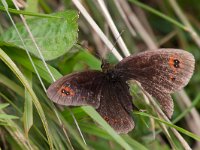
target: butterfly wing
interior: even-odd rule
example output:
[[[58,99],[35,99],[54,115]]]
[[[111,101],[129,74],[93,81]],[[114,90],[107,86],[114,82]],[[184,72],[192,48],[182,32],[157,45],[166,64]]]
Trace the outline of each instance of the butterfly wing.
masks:
[[[56,103],[63,105],[71,106],[90,105],[96,108],[100,105],[100,97],[99,93],[102,92],[99,90],[103,88],[102,87],[103,73],[99,71],[84,71],[86,72],[81,72],[68,75],[65,76],[61,78],[52,84],[50,86],[47,91],[47,95],[50,99]]]
[[[195,61],[193,55],[186,51],[177,49],[159,49],[157,50],[148,51],[133,55],[128,57],[124,59],[118,64],[116,66],[116,70],[124,80],[128,80],[133,79],[139,81],[144,89],[150,94],[158,100],[163,110],[169,118],[172,116],[173,110],[173,102],[171,98],[170,94],[184,87],[189,81],[193,73]]]
[[[132,109],[131,97],[129,93],[129,89],[126,83],[125,82],[119,83],[121,82],[115,83],[109,83],[109,81],[104,80],[104,84],[103,88],[101,92],[100,105],[98,109],[97,110],[102,117],[107,121],[110,126],[114,128],[117,133],[127,133],[133,129],[134,127],[134,123],[130,114],[130,112]]]

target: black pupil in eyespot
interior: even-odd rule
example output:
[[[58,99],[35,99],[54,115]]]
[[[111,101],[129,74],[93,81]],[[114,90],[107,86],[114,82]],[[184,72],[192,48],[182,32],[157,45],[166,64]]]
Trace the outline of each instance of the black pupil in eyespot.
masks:
[[[65,90],[66,89],[62,89],[62,91],[61,92],[67,95],[70,95],[70,92]]]
[[[177,59],[175,59],[174,62],[174,66],[175,68],[179,68],[180,61]]]

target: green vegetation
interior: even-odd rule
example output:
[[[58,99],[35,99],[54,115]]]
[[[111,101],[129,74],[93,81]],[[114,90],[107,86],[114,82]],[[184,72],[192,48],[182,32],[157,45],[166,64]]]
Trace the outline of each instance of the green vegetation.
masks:
[[[197,0],[190,1],[182,0],[147,1],[133,0],[111,0],[107,1],[99,0],[84,0],[80,2],[77,0],[33,0],[19,1],[15,4],[10,0],[1,0],[0,3],[0,149],[12,149],[16,150],[27,149],[55,149],[59,150],[68,149],[72,150],[75,149],[106,149],[120,150],[125,149],[148,150],[146,149],[165,150],[174,149],[178,150],[185,149],[200,149],[200,96],[199,92],[200,88],[200,38],[199,34],[200,30],[200,6]],[[123,57],[149,49],[156,49],[160,47],[184,49],[192,53],[195,57],[196,64],[194,74],[188,85],[182,90],[172,95],[175,103],[174,113],[172,119],[168,120],[159,107],[151,97],[145,97],[144,93],[138,85],[131,82],[131,86],[130,90],[133,96],[134,103],[140,111],[134,110],[132,114],[135,124],[135,129],[127,134],[118,135],[95,110],[95,109],[89,106],[75,107],[65,107],[55,104],[46,97],[46,90],[50,84],[64,75],[74,72],[91,69],[100,70],[102,58],[106,58],[109,62],[115,64]],[[23,22],[20,15],[23,15]],[[16,5],[21,8],[17,9]],[[91,15],[91,19],[87,14]]]

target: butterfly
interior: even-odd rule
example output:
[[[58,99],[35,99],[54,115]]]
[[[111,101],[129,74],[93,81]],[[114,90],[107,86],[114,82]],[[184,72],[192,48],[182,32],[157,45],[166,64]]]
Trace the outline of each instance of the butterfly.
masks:
[[[97,111],[117,133],[127,133],[133,129],[135,125],[133,119],[130,114],[134,107],[132,102],[132,98],[129,91],[129,87],[126,81],[135,80],[139,82],[145,91],[155,98],[166,115],[171,118],[174,108],[173,101],[170,94],[175,92],[187,85],[193,73],[195,63],[194,56],[190,53],[186,51],[178,49],[159,49],[157,50],[150,50],[126,57],[117,64],[111,67],[111,65],[107,63],[102,63],[102,71],[96,70],[91,70],[69,74],[61,78],[52,84],[50,86],[47,91],[47,96],[54,102],[62,105],[71,106],[76,106],[89,105],[94,107]]]

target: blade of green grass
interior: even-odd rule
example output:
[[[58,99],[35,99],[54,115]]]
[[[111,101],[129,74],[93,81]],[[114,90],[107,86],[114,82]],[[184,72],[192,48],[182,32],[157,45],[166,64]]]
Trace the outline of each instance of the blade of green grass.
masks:
[[[37,110],[43,124],[44,128],[45,129],[48,140],[48,143],[50,147],[50,149],[53,149],[53,144],[51,134],[49,130],[47,121],[43,110],[40,104],[38,99],[33,90],[30,86],[28,82],[22,73],[15,64],[9,57],[1,48],[0,51],[0,58],[13,72],[19,79],[27,90],[31,96],[33,100],[33,102]]]
[[[0,104],[0,110],[6,108],[8,105],[9,107],[9,103],[2,103],[4,104]]]
[[[25,15],[38,17],[47,18],[55,18],[60,19],[63,17],[56,16],[45,14],[35,13],[21,10],[11,9],[13,8],[8,8],[8,10],[10,13],[17,14],[21,14]],[[6,9],[4,7],[0,6],[0,11],[2,11],[6,12]]]
[[[200,92],[196,97],[194,101],[192,102],[191,106],[187,108],[176,118],[172,121],[172,123],[176,123],[184,117],[187,113],[191,111],[192,107],[193,108],[199,103],[200,99]]]
[[[25,90],[25,101],[24,106],[23,121],[24,119],[23,123],[24,123],[25,136],[28,138],[28,133],[33,124],[33,114],[32,99],[31,95],[28,92],[26,88]],[[26,77],[28,82],[29,82],[29,83],[32,88],[32,73],[27,70],[24,70],[23,72]]]
[[[170,22],[180,28],[186,31],[188,31],[188,28],[182,24],[178,22],[174,19],[162,13],[157,10],[153,9],[153,8],[146,5],[142,3],[137,0],[129,0],[129,1],[142,8],[160,17],[164,19],[169,22]]]
[[[15,92],[22,97],[24,97],[24,91],[22,87],[18,85],[14,82],[2,74],[0,72],[0,83],[4,84],[6,86]]]
[[[13,103],[13,101],[6,97],[4,94],[0,92],[0,97],[1,97],[10,104],[11,104],[11,106],[17,110],[19,112],[21,112],[19,108]]]
[[[15,140],[19,145],[22,150],[33,149],[37,149],[35,145],[25,137],[23,132],[22,132],[20,128],[13,120],[9,119],[7,119],[6,124],[4,127],[5,127],[8,132]],[[1,110],[0,112],[1,114],[5,114],[5,112]]]
[[[12,115],[4,114],[0,114],[0,119],[18,119],[18,117]]]
[[[152,118],[157,121],[163,123],[168,126],[174,128],[180,132],[196,140],[200,141],[200,136],[194,134],[184,129],[173,124],[158,118],[143,112],[134,112],[134,114],[143,116],[147,117]]]

